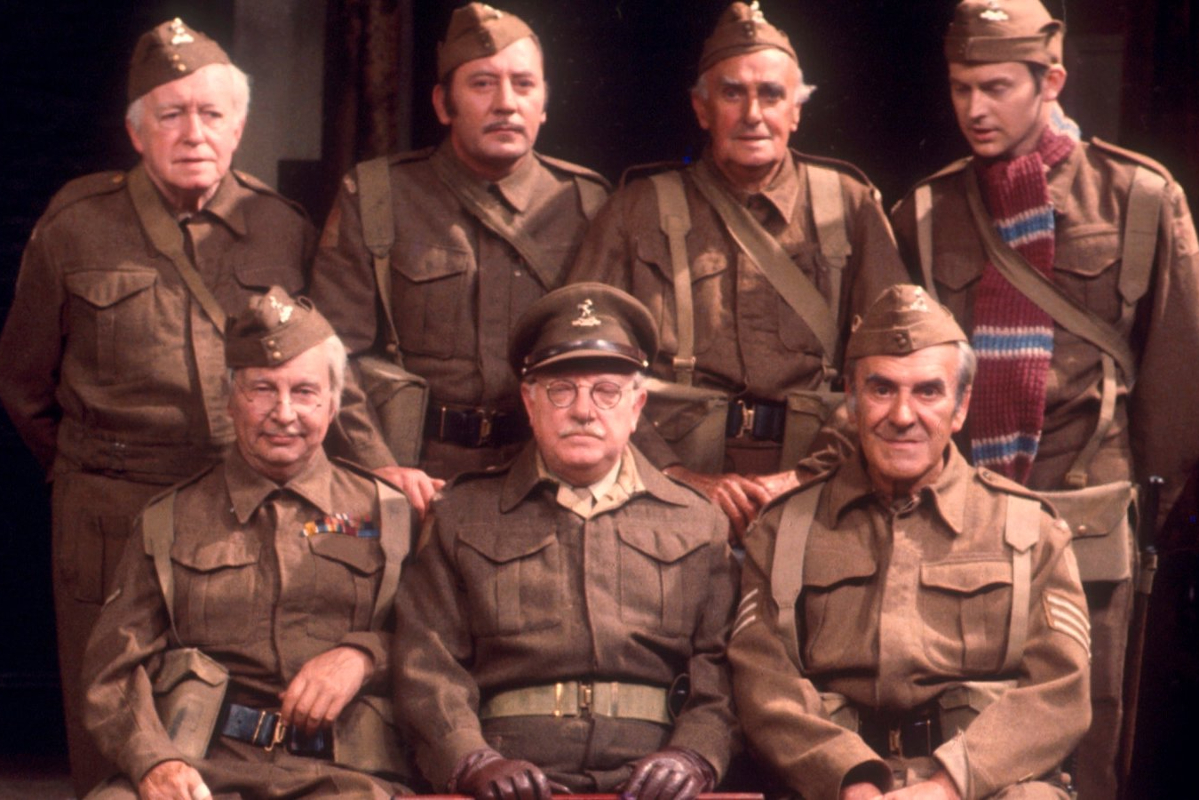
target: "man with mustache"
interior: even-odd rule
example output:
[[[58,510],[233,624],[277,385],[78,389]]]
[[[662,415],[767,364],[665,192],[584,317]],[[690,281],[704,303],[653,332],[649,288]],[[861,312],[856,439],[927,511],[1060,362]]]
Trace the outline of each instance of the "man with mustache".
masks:
[[[454,11],[438,54],[438,83],[432,91],[433,106],[449,137],[438,147],[360,164],[345,180],[326,223],[315,266],[311,294],[355,356],[375,354],[402,359],[404,367],[429,382],[427,417],[413,426],[425,436],[419,465],[408,463],[388,472],[407,492],[421,512],[444,480],[461,471],[501,463],[516,453],[530,436],[516,381],[507,368],[504,349],[519,315],[535,300],[560,285],[586,226],[607,194],[607,182],[589,170],[537,153],[533,148],[545,119],[548,93],[539,40],[522,19],[476,1]],[[359,450],[372,446],[379,460],[394,464],[361,397],[347,397],[347,412],[359,414],[347,431]]]
[[[986,469],[970,467],[950,439],[963,426],[972,397],[974,354],[950,312],[917,286],[899,285],[886,290],[856,324],[845,351],[850,409],[860,439],[860,451],[827,475],[769,505],[747,539],[740,605],[729,644],[737,711],[749,742],[793,792],[812,798],[958,798],[1007,797],[1066,799],[1060,765],[1087,729],[1090,641],[1087,614],[1069,529],[1036,494]]]
[[[1129,506],[1128,482],[1159,475],[1165,479],[1160,519],[1164,518],[1199,460],[1199,372],[1193,366],[1199,347],[1199,243],[1183,190],[1158,162],[1098,140],[1084,141],[1057,104],[1068,78],[1061,59],[1065,29],[1038,0],[969,0],[958,4],[945,39],[951,97],[960,130],[974,154],[924,180],[896,207],[893,218],[903,256],[970,333],[979,356],[975,411],[961,440],[972,461],[1039,491],[1054,491],[1053,502],[1081,538],[1077,544],[1094,632],[1093,725],[1076,759],[1078,786],[1082,798],[1115,798],[1125,652],[1133,591],[1131,530],[1095,521],[1120,517],[1120,495]]]
[[[713,437],[695,446],[701,456],[685,465],[677,441],[695,429],[694,414],[667,415],[650,406],[653,426],[642,426],[636,441],[655,464],[708,495],[726,512],[738,537],[765,502],[796,482],[795,462],[816,446],[815,432],[824,417],[821,399],[840,384],[835,379],[850,318],[887,286],[906,279],[877,190],[852,164],[791,152],[787,142],[799,126],[802,105],[811,94],[788,36],[767,21],[757,4],[731,3],[703,47],[691,100],[698,123],[711,137],[701,159],[690,167],[626,183],[597,215],[571,271],[571,280],[602,281],[629,291],[647,306],[656,320],[662,347],[651,373],[657,378],[716,392],[728,400],[728,418],[716,420]]]
[[[649,800],[687,800],[714,786],[724,772],[736,739],[724,647],[735,597],[737,567],[727,543],[727,520],[701,496],[657,471],[628,441],[646,399],[643,372],[656,347],[655,325],[643,306],[623,291],[585,282],[560,289],[533,303],[516,327],[509,353],[535,438],[506,466],[463,475],[436,501],[419,550],[401,580],[394,662],[396,711],[412,742],[419,765],[436,790],[490,800],[548,800],[551,790],[584,793],[620,791]]]

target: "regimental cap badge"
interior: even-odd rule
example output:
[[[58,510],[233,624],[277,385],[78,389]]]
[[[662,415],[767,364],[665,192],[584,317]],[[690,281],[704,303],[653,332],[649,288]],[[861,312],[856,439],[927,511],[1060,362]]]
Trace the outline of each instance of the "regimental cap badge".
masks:
[[[170,44],[174,46],[185,44],[194,43],[195,39],[187,29],[181,18],[177,17],[170,23],[170,29],[172,33]]]
[[[914,296],[908,308],[914,311],[928,313],[930,310],[926,299],[927,295],[921,287],[915,287],[913,294]]]
[[[270,305],[278,314],[280,324],[286,324],[289,320],[294,310],[294,305],[282,301],[276,296],[272,294],[267,296]]]
[[[766,24],[766,19],[762,10],[761,9],[759,0],[755,0],[750,6],[750,10],[752,13],[752,22],[759,24]]]
[[[580,311],[580,315],[576,319],[572,320],[571,325],[577,327],[595,327],[602,324],[601,320],[595,316],[594,304],[591,298],[587,298],[583,302],[578,304],[577,307]]]
[[[987,7],[981,11],[980,16],[984,20],[996,22],[1004,22],[1010,20],[1009,16],[1001,7],[998,0],[988,0]]]

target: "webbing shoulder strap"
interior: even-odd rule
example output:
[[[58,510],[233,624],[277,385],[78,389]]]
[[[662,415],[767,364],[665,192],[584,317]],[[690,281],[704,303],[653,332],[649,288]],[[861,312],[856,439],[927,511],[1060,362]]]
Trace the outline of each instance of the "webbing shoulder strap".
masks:
[[[787,499],[784,505],[777,532],[770,576],[772,597],[778,610],[778,631],[794,663],[802,669],[802,663],[799,649],[796,616],[796,605],[802,588],[806,546],[814,519],[823,484],[819,484],[809,490],[803,490]]]
[[[1134,172],[1125,216],[1119,289],[1124,302],[1122,318],[1127,321],[1135,311],[1135,306],[1148,290],[1157,246],[1161,209],[1161,194],[1166,186],[1166,179],[1156,172],[1143,166],[1137,166]]]
[[[684,191],[681,175],[677,170],[649,176],[657,197],[661,230],[666,235],[671,259],[677,328],[678,350],[673,362],[676,383],[691,385],[696,364],[694,349],[694,311],[691,276],[686,248],[686,236],[691,228],[690,214]]]
[[[390,253],[395,239],[390,176],[390,163],[388,157],[383,156],[359,164],[357,168],[360,213],[362,224],[364,243],[372,255],[375,280],[383,312],[388,352],[398,356],[398,334],[395,327],[391,305]]]
[[[402,565],[411,548],[411,519],[408,501],[402,494],[384,481],[375,479],[381,519],[379,528],[380,542],[384,555],[385,563],[380,585],[372,615],[371,627],[376,630],[383,627],[394,602]]]
[[[170,551],[175,537],[174,520],[174,511],[175,491],[171,491],[148,505],[142,513],[142,523],[144,552],[152,558],[159,584],[164,600],[172,632],[175,632],[174,607],[174,583],[170,557]]]
[[[811,164],[806,165],[810,204],[817,233],[817,238],[822,254],[831,267],[829,273],[830,291],[835,326],[839,315],[842,279],[844,270],[852,253],[852,246],[849,242],[840,173],[832,168]]]
[[[923,284],[926,291],[934,300],[939,300],[936,292],[933,271],[932,188],[927,182],[916,188],[913,195],[917,237],[917,244]]]
[[[1019,665],[1027,638],[1030,611],[1031,559],[1032,547],[1039,538],[1041,505],[1039,501],[1019,495],[1008,495],[1004,540],[1012,550],[1012,594],[1008,636],[1001,673],[1010,673]]]

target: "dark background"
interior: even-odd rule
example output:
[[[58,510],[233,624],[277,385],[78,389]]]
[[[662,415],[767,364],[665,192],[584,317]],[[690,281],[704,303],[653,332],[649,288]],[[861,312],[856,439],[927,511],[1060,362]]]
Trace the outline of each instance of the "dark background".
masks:
[[[0,318],[7,313],[24,243],[51,195],[69,179],[95,170],[129,168],[135,161],[123,128],[125,68],[138,34],[176,15],[228,46],[233,38],[234,0],[54,2],[7,4],[0,14],[0,147]],[[891,206],[916,179],[967,153],[949,106],[941,40],[954,0],[764,0],[765,15],[792,37],[808,82],[817,85],[792,144],[801,150],[851,161],[870,174]],[[593,167],[615,182],[629,164],[696,157],[704,144],[687,99],[700,47],[727,0],[512,0],[501,5],[528,20],[541,36],[552,93],[539,150]],[[1071,74],[1062,103],[1084,130],[1162,160],[1194,198],[1199,187],[1199,0],[1047,0],[1051,12],[1068,23],[1066,66]],[[62,749],[50,589],[48,501],[40,470],[0,413],[0,721],[0,754],[54,752]],[[1195,738],[1187,722],[1199,709],[1199,660],[1195,597],[1194,500],[1190,494],[1176,518],[1171,551],[1154,601],[1138,767],[1145,795],[1169,791],[1169,777],[1188,757]],[[427,98],[435,77],[435,47],[457,2],[426,0],[330,0],[330,13],[371,2],[411,9],[413,114],[396,125],[414,147],[436,143],[442,135]],[[280,190],[303,201],[319,226],[337,178],[350,164],[328,159],[281,171]],[[339,84],[327,80],[326,108]]]

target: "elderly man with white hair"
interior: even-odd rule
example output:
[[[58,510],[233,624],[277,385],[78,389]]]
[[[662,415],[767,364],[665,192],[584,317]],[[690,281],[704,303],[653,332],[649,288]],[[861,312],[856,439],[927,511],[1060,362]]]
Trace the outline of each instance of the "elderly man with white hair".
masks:
[[[81,795],[110,769],[95,753],[80,722],[82,648],[106,595],[135,514],[161,489],[218,460],[235,435],[228,413],[223,333],[227,314],[244,307],[251,296],[277,284],[294,293],[303,287],[316,237],[302,210],[251,177],[229,168],[244,128],[249,97],[246,77],[215,42],[176,18],[145,33],[138,42],[129,68],[127,129],[141,160],[131,171],[94,173],[68,183],[51,201],[26,247],[11,309],[0,343],[0,397],[16,428],[53,481],[52,510],[55,603],[63,693],[75,791]]]

